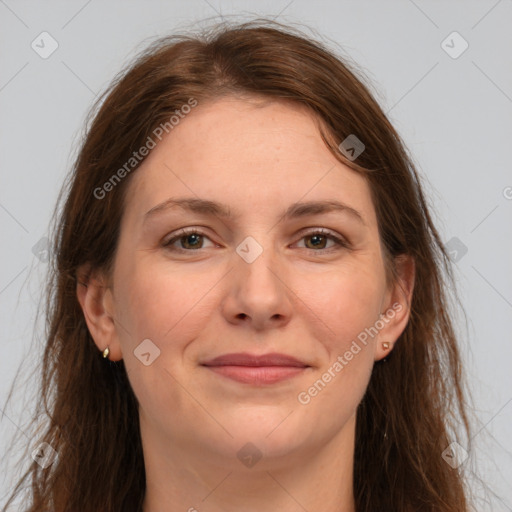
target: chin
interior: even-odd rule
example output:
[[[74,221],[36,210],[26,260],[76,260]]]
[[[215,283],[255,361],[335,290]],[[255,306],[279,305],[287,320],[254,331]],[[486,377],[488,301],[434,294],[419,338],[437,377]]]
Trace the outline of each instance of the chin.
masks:
[[[248,407],[239,412],[239,417],[230,422],[228,428],[234,438],[235,443],[243,445],[249,441],[257,446],[268,455],[284,455],[307,442],[311,437],[311,433],[316,427],[310,426],[300,414],[300,410],[276,407],[269,411],[269,407],[255,407],[252,411]]]

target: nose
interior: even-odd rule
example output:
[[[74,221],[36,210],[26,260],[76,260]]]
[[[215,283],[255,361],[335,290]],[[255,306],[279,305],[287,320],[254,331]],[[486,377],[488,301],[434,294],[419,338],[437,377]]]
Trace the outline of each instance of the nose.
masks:
[[[245,324],[254,330],[262,331],[268,328],[282,327],[290,321],[294,294],[290,286],[289,274],[273,252],[270,244],[254,259],[245,257],[242,249],[247,248],[242,243],[233,256],[233,268],[228,277],[229,282],[223,307],[223,313],[229,322],[235,324]]]

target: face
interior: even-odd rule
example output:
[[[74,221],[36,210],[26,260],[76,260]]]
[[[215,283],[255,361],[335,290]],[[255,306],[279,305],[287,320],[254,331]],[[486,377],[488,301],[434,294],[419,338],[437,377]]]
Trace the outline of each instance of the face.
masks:
[[[138,398],[141,428],[147,440],[200,457],[206,463],[219,457],[237,464],[236,453],[249,441],[269,459],[286,454],[302,456],[340,436],[353,424],[355,412],[368,384],[374,361],[387,355],[379,349],[382,341],[395,341],[407,321],[396,307],[396,295],[386,285],[383,257],[369,186],[364,177],[339,162],[324,145],[313,116],[299,107],[277,102],[258,103],[255,99],[225,98],[198,106],[158,144],[133,176],[128,188],[110,289],[102,299],[106,311],[101,328],[88,321],[93,337],[102,351],[109,344],[112,359],[124,359],[133,390]],[[329,208],[335,201],[343,206]]]

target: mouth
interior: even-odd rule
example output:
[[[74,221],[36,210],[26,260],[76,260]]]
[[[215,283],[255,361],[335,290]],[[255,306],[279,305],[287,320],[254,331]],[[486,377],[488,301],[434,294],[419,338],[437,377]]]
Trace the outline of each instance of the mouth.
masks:
[[[239,382],[255,385],[265,385],[272,384],[286,380],[296,376],[304,372],[310,366],[290,356],[283,354],[272,353],[259,356],[242,353],[236,354],[227,354],[202,363],[202,366],[223,377]]]

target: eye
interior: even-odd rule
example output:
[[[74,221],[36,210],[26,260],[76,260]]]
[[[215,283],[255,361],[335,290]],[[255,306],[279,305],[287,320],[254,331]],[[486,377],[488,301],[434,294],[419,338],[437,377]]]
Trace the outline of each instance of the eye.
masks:
[[[318,252],[324,251],[329,252],[332,250],[336,250],[342,247],[349,248],[349,243],[345,240],[337,235],[328,230],[321,228],[319,228],[307,233],[302,234],[301,240],[309,239],[312,242],[308,245],[307,243],[305,248]],[[324,246],[329,240],[333,242],[334,245],[328,248]]]
[[[203,243],[205,239],[209,239],[205,234],[198,230],[193,228],[187,228],[181,230],[170,239],[162,244],[164,247],[180,252],[189,252],[200,249],[203,249]],[[182,247],[173,247],[176,242],[180,243]]]
[[[304,248],[316,252],[328,252],[335,251],[343,247],[350,248],[349,243],[344,239],[330,231],[322,228],[318,228],[307,233],[303,233],[300,240],[304,240],[308,239],[312,242],[306,244]],[[181,252],[193,252],[204,248],[204,241],[207,240],[211,241],[207,235],[195,228],[184,228],[178,232],[171,238],[162,244],[165,247],[172,251]],[[325,247],[328,240],[334,244],[330,247]],[[176,243],[182,246],[175,246]]]

